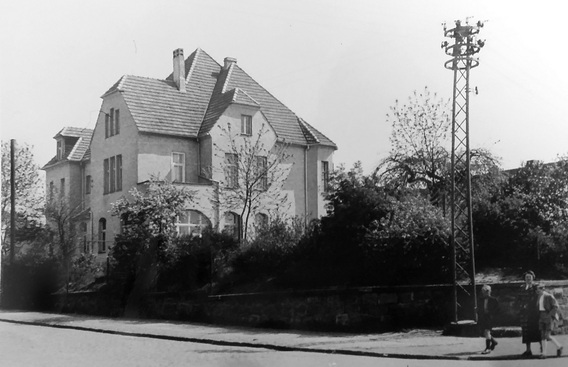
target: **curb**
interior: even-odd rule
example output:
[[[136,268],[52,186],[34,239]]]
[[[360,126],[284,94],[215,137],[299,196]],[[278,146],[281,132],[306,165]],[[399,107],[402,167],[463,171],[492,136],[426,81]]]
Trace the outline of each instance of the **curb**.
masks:
[[[100,333],[104,334],[135,337],[196,343],[214,345],[266,349],[278,351],[299,352],[306,352],[326,354],[333,354],[382,358],[425,360],[459,360],[464,361],[521,360],[540,359],[537,355],[529,358],[518,355],[494,356],[444,356],[416,354],[406,354],[362,351],[342,349],[308,348],[267,344],[216,340],[212,339],[184,337],[130,332],[65,325],[34,321],[19,321],[0,318],[0,322],[25,325],[31,325],[61,329],[66,329]],[[545,359],[564,358],[568,358],[568,354],[561,356],[550,356]]]

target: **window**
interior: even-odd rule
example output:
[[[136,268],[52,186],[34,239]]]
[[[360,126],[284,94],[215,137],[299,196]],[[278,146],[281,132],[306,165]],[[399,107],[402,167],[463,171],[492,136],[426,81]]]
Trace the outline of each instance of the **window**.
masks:
[[[227,234],[231,235],[236,238],[240,238],[240,222],[239,217],[237,214],[230,212],[226,212],[224,218],[224,230]]]
[[[114,129],[115,135],[118,135],[120,131],[119,113],[119,110],[117,109],[115,110],[114,123]]]
[[[255,216],[255,224],[257,228],[266,228],[268,225],[268,217],[266,214],[262,213],[257,213]]]
[[[108,194],[109,192],[109,186],[110,178],[109,180],[110,175],[109,164],[109,159],[105,159],[104,162],[103,173],[104,171],[104,187],[103,192],[104,194]]]
[[[58,160],[59,160],[63,159],[64,155],[64,141],[60,139],[61,140],[57,140],[57,150],[56,155]]]
[[[83,250],[84,253],[90,253],[89,242],[88,244],[87,235],[87,223],[85,222],[81,222],[80,225],[80,232],[82,236],[82,240]]]
[[[54,182],[52,181],[50,181],[49,186],[49,200],[50,202],[53,198],[54,192],[55,191]]]
[[[87,195],[91,193],[92,182],[92,178],[91,175],[87,175],[85,178],[85,194]]]
[[[104,173],[103,193],[106,194],[111,193],[122,190],[122,155],[117,155],[104,160],[104,165],[103,169]]]
[[[251,136],[252,134],[252,116],[248,115],[241,115],[241,134]]]
[[[109,137],[115,135],[114,132],[114,108],[111,108],[110,111],[109,122],[110,120],[109,127]]]
[[[105,138],[108,138],[115,135],[119,134],[120,130],[120,123],[119,118],[120,114],[118,109],[111,108],[108,114],[106,112],[105,115]]]
[[[195,210],[186,210],[180,214],[176,226],[177,234],[182,235],[201,236],[205,228],[211,225],[209,219],[204,215],[200,212]]]
[[[268,188],[267,165],[267,157],[260,156],[256,156],[256,179],[258,179],[257,184],[257,188],[262,191],[266,191]]]
[[[61,178],[60,181],[60,197],[64,197],[65,195],[65,178]]]
[[[172,181],[177,182],[185,182],[185,154],[183,153],[174,153],[176,152],[172,153]]]
[[[110,115],[106,113],[105,114],[105,138],[108,138],[110,135]]]
[[[322,173],[321,171],[322,185],[322,187],[324,192],[328,192],[329,190],[329,162],[325,161],[322,161],[321,164]]]
[[[118,191],[122,191],[122,155],[117,155],[116,158],[116,190]]]
[[[231,153],[225,153],[225,166],[226,164],[225,172],[225,176],[226,186],[229,188],[234,188],[238,187],[238,155]]]
[[[98,252],[101,253],[106,251],[106,219],[102,217],[99,221],[98,234]]]
[[[110,175],[109,188],[110,192],[115,192],[116,190],[116,156],[115,158],[114,156],[109,158],[110,162]]]

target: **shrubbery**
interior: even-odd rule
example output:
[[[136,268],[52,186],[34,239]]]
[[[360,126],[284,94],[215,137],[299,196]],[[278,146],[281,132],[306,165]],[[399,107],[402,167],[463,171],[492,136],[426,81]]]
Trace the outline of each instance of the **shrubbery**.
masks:
[[[7,263],[3,263],[2,278],[2,307],[10,309],[11,308],[43,311],[49,310],[52,305],[52,301],[51,294],[58,290],[63,279],[61,277],[61,265],[56,257],[38,256],[26,256],[18,258],[11,264]]]
[[[244,283],[248,283],[258,281],[282,280],[283,275],[293,260],[293,257],[297,251],[297,245],[304,234],[304,222],[301,218],[297,218],[287,221],[281,217],[277,217],[265,226],[259,226],[255,229],[255,233],[251,240],[244,243],[239,251],[235,252],[234,257],[231,262],[232,271],[231,276],[233,282]]]

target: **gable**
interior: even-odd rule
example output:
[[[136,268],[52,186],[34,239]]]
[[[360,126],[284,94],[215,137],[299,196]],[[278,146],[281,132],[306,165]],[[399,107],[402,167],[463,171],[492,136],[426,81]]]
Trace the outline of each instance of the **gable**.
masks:
[[[284,140],[289,143],[303,145],[309,144],[304,130],[297,115],[261,86],[237,65],[233,65],[233,69],[230,74],[226,83],[226,89],[239,88],[243,90],[253,99],[260,104],[260,108],[268,121],[274,129],[279,139]],[[325,145],[336,146],[333,142],[304,121],[303,124],[307,126],[314,134],[319,143]]]

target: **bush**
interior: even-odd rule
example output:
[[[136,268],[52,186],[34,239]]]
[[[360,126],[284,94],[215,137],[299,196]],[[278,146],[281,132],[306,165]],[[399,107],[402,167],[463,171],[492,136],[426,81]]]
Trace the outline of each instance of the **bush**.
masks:
[[[39,311],[46,311],[50,310],[53,304],[51,294],[58,290],[60,282],[59,276],[60,270],[58,262],[56,258],[48,257],[41,257],[32,259],[28,258],[24,259],[18,259],[12,264],[3,264],[2,295],[2,307],[10,309],[21,309]]]
[[[153,264],[156,270],[155,291],[189,291],[198,289],[217,280],[222,275],[231,255],[238,246],[238,242],[231,236],[214,232],[210,227],[199,236],[180,236],[171,238],[164,236],[152,238],[152,241],[156,241],[155,254],[146,254],[151,247],[148,241],[137,238],[118,236],[116,244],[111,251],[112,266],[111,281],[118,285],[124,286],[128,290],[134,282],[142,256],[151,256]]]
[[[244,244],[241,250],[236,252],[231,262],[232,270],[231,276],[234,282],[241,284],[251,282],[263,282],[275,279],[282,280],[282,275],[290,264],[293,259],[295,249],[303,234],[304,230],[303,219],[297,218],[287,221],[283,218],[277,217],[266,225],[255,228],[255,236],[251,241]]]
[[[84,286],[90,284],[94,280],[96,275],[100,273],[104,269],[97,260],[97,256],[93,254],[80,253],[80,255],[73,259],[71,266],[70,283],[72,289],[79,289]]]

